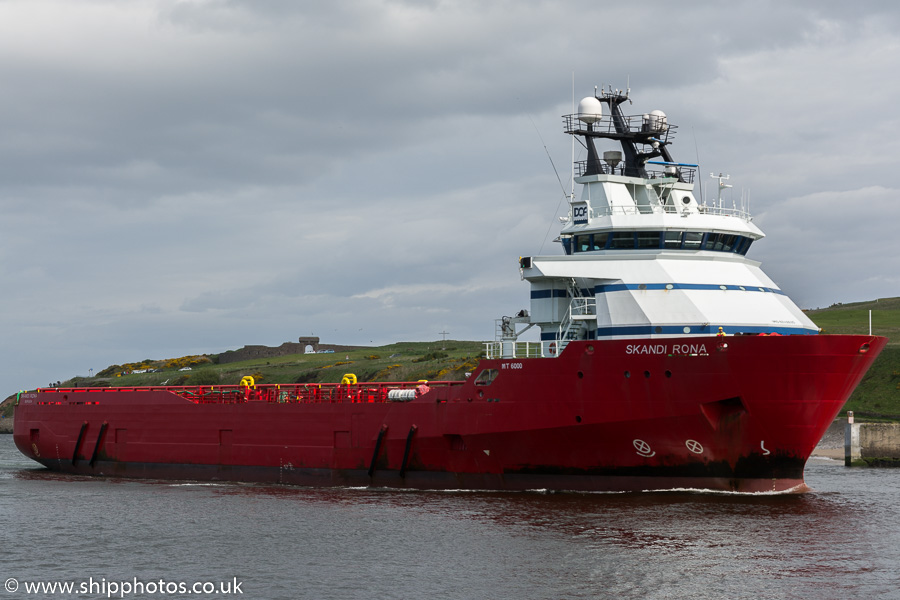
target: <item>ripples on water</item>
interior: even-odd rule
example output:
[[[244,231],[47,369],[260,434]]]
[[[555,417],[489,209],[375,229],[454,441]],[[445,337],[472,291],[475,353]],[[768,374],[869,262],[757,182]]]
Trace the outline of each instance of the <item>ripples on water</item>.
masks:
[[[425,492],[354,489],[310,489],[260,485],[152,482],[74,477],[46,472],[18,454],[10,436],[0,436],[0,515],[4,516],[2,581],[97,580],[242,581],[243,598],[363,599],[744,598],[900,598],[900,515],[900,470],[846,469],[839,462],[813,459],[807,468],[808,495],[757,496],[679,492],[632,494],[580,494]]]

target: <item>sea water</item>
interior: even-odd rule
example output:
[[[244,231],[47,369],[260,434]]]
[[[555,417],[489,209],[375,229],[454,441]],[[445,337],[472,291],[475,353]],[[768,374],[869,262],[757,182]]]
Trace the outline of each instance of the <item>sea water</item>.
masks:
[[[782,599],[900,598],[900,469],[845,468],[838,460],[811,459],[805,475],[813,491],[800,495],[744,495],[687,491],[654,493],[539,493],[430,492],[359,489],[311,489],[286,486],[128,480],[69,476],[48,471],[19,454],[10,435],[0,436],[0,584],[0,598],[110,598],[399,599],[536,599],[615,598]]]

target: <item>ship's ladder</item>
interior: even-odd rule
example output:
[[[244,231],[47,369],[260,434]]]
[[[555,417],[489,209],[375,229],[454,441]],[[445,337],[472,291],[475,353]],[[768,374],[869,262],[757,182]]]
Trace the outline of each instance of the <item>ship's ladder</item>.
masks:
[[[586,335],[590,329],[590,321],[596,322],[596,298],[585,296],[576,280],[573,278],[566,282],[567,291],[570,302],[565,315],[560,324],[557,335],[557,354],[561,353],[570,341],[585,339]]]

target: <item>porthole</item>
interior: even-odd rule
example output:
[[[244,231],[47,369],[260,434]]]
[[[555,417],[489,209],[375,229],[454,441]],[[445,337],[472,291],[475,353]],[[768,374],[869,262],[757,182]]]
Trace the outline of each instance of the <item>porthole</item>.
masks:
[[[630,373],[629,371],[625,371],[624,373],[624,377],[626,378],[630,378]]]
[[[581,423],[582,419],[582,417],[578,415],[576,415],[575,418],[576,423]]]
[[[722,290],[727,290],[727,286],[723,285],[721,285],[718,287]]]
[[[667,370],[665,371],[665,375],[667,378],[671,378],[672,374],[673,373],[669,370]]]
[[[683,332],[686,334],[690,333],[691,332],[691,328],[686,326],[686,327],[683,328]]]
[[[674,285],[670,283],[665,286],[666,291],[667,290],[671,290],[674,289]]]
[[[662,332],[662,327],[658,326],[656,327],[655,328],[655,333],[657,334],[661,334]]]
[[[584,378],[584,374],[582,371],[578,371],[577,373],[577,377],[580,379],[582,379]]]
[[[644,374],[645,378],[650,378],[650,372],[648,371],[644,371]]]

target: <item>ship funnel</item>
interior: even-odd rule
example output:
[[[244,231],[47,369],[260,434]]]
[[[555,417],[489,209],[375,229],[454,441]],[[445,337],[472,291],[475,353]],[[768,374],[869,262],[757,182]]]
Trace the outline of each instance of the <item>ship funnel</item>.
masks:
[[[595,97],[585,97],[579,102],[578,109],[578,119],[585,123],[590,124],[596,123],[598,121],[602,119],[602,103]]]
[[[603,155],[603,160],[609,165],[611,169],[615,169],[622,160],[622,152],[618,151],[605,151]]]

